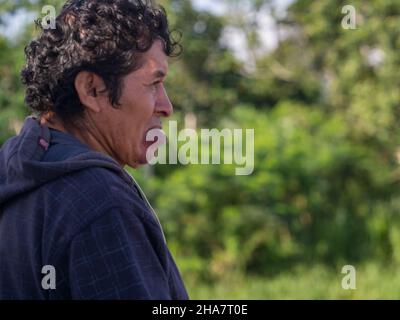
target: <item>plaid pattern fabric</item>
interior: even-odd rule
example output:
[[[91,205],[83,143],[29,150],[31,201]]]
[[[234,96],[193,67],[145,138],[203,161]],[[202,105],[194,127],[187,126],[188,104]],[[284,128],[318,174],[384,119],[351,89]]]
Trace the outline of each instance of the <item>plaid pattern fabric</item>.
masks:
[[[0,182],[0,299],[188,299],[187,293],[173,259],[165,243],[159,226],[136,188],[116,166],[110,165],[110,160],[92,152],[72,137],[62,133],[51,131],[50,148],[38,160],[20,161],[19,166],[24,162],[42,168],[43,180],[27,177],[28,173],[21,175],[17,179],[6,175],[11,171],[9,162],[2,160],[7,158],[7,152],[12,149],[9,144],[0,150],[0,172],[8,183]],[[43,288],[42,282],[47,274],[42,272],[42,268],[47,265],[54,266],[56,289]],[[25,128],[26,134],[33,135],[37,130],[31,120],[29,124],[33,129]],[[24,149],[24,142],[19,141],[18,137],[11,142],[20,144],[19,149]],[[51,177],[46,176],[46,166],[50,163],[53,167],[48,172]],[[18,190],[13,180],[22,180]],[[29,137],[29,141],[35,141],[35,137]],[[25,150],[21,154],[33,154]],[[59,176],[54,175],[55,171],[60,172]],[[6,189],[13,184],[13,190]]]

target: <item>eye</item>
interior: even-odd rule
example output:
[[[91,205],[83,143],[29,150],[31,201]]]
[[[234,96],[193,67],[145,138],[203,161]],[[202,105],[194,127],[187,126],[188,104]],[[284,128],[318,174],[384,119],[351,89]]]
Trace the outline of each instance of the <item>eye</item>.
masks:
[[[155,91],[158,85],[161,84],[161,81],[157,81],[155,82],[150,85],[151,89]]]

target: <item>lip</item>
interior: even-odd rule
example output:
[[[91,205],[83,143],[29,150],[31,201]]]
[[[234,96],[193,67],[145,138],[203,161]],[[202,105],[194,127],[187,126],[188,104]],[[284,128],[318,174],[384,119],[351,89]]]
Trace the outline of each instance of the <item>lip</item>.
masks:
[[[157,121],[147,130],[149,131],[153,129],[158,129],[162,130],[162,122],[158,121]]]
[[[162,127],[160,126],[156,126],[152,127],[148,130],[157,129],[163,130],[162,129]]]
[[[150,132],[152,130],[156,129],[160,131],[161,131],[163,138],[164,139],[166,139],[166,136],[163,130],[162,131],[162,127],[161,125],[158,125],[154,126],[148,129],[146,134],[144,135],[147,136],[148,132]],[[154,143],[156,142],[154,141],[146,141],[146,137],[145,139],[145,143],[150,145]],[[158,134],[157,135],[158,139],[160,138]]]

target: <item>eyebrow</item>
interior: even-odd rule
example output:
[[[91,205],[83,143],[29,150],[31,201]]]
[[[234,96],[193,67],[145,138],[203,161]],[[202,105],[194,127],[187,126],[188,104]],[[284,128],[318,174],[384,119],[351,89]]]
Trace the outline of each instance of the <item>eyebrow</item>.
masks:
[[[158,69],[160,70],[156,70],[153,74],[153,76],[152,74],[153,78],[162,78],[166,77],[167,73],[162,70]]]

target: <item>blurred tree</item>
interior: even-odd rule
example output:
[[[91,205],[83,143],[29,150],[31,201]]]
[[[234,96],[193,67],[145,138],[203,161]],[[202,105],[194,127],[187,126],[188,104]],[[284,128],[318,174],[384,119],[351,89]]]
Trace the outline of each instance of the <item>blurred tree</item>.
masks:
[[[399,119],[399,77],[396,71],[399,65],[399,20],[400,5],[399,1],[353,2],[357,13],[355,30],[342,28],[342,11],[345,1],[330,1],[320,2],[300,0],[293,2],[284,16],[275,16],[280,35],[277,48],[255,56],[255,69],[242,70],[243,75],[235,88],[240,102],[251,106],[249,110],[240,108],[233,112],[237,126],[256,128],[256,169],[253,175],[244,179],[233,177],[223,168],[192,166],[172,173],[167,180],[175,185],[175,189],[163,189],[161,182],[153,184],[153,197],[168,223],[166,228],[176,243],[176,248],[188,259],[187,268],[207,275],[222,276],[230,270],[245,270],[261,273],[292,266],[294,262],[308,263],[325,262],[331,266],[370,259],[398,262],[400,244],[398,234],[399,187],[398,150],[400,132],[396,125]],[[231,18],[230,24],[239,25],[246,30],[249,48],[257,48],[259,39],[253,35],[258,26],[251,18],[238,21]],[[241,1],[227,1],[233,6],[244,5],[254,11],[266,4],[272,13],[277,2]],[[225,127],[226,119],[219,124]]]
[[[182,35],[181,42],[183,49],[183,53],[179,60],[172,63],[171,68],[171,74],[167,83],[170,95],[173,99],[175,109],[183,114],[192,113],[196,114],[199,125],[215,126],[219,118],[233,108],[240,100],[236,89],[241,77],[241,65],[234,57],[231,51],[220,42],[224,25],[224,19],[205,11],[197,11],[190,1],[165,0],[159,2],[166,7],[172,25],[172,29],[177,30],[176,36]]]
[[[42,14],[42,6],[48,5],[48,1],[42,0],[23,0],[17,1],[5,0],[0,3],[0,27],[5,28],[12,20],[16,19],[20,20],[21,28],[11,35],[0,34],[0,145],[9,137],[19,132],[24,118],[29,115],[29,111],[24,104],[24,88],[20,80],[20,72],[23,67],[25,62],[24,55],[24,47],[32,38],[36,36],[37,32],[33,19],[27,23],[23,19],[29,16],[22,15],[23,13],[32,12],[37,20]],[[63,1],[57,0],[51,3],[59,9]]]
[[[277,1],[243,0],[225,0],[228,10],[223,16],[195,9],[191,1],[159,0],[168,12],[172,28],[182,33],[183,55],[171,61],[167,87],[182,128],[185,115],[196,114],[198,127],[255,128],[255,170],[251,176],[236,177],[232,166],[200,165],[186,166],[157,166],[153,178],[136,171],[134,172],[159,210],[173,251],[180,257],[185,274],[206,279],[216,279],[240,272],[266,274],[301,263],[310,264],[325,262],[328,266],[370,260],[400,263],[399,211],[400,207],[398,162],[400,157],[398,149],[400,133],[397,127],[400,77],[396,71],[399,67],[400,3],[394,0],[368,2],[357,0],[352,1],[357,13],[355,30],[342,29],[341,22],[344,16],[341,11],[346,1],[332,1],[294,0],[285,13],[280,12]],[[37,32],[32,21],[15,37],[0,35],[0,144],[9,136],[17,131],[28,112],[23,103],[24,91],[19,80],[19,73],[24,63],[23,48]],[[0,3],[0,26],[22,11],[33,12],[39,17],[45,0],[5,0]],[[250,61],[239,61],[222,39],[232,27],[244,30]],[[266,50],[258,33],[260,20],[271,19],[278,35],[277,47]],[[64,1],[53,1],[58,10]]]

